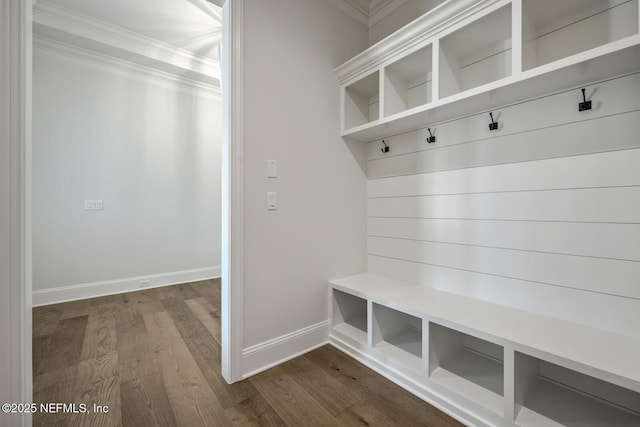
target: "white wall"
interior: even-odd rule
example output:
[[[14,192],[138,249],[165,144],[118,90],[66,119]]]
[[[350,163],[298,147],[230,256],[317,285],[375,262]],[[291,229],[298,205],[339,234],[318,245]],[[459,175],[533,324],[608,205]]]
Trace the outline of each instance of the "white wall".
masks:
[[[364,163],[364,145],[357,145],[353,153],[339,135],[338,87],[333,68],[367,47],[367,29],[329,2],[322,0],[246,0],[244,12],[244,165],[244,235],[243,368],[247,374],[327,340],[328,300],[327,283],[329,279],[362,272],[366,267],[365,217],[366,213],[366,175],[359,162]],[[278,192],[279,211],[266,211],[266,194],[269,190]],[[273,180],[266,177],[268,159],[277,160],[279,177]]]
[[[380,20],[372,24],[369,29],[369,45],[371,46],[397,30],[430,10],[445,0],[407,0],[404,4]]]
[[[501,129],[492,133],[488,130],[489,116],[485,113],[431,126],[438,140],[433,144],[425,144],[426,129],[385,138],[391,149],[388,155],[381,154],[378,141],[368,144],[368,237],[369,271],[456,293],[634,336],[640,323],[640,175],[640,113],[640,73],[588,86],[585,91],[593,103],[593,110],[578,113],[577,105],[583,94],[575,89],[493,111]]]
[[[34,58],[34,154],[34,304],[48,303],[63,299],[85,297],[137,288],[141,278],[150,278],[150,286],[220,275],[220,177],[221,103],[219,93],[212,87],[201,86],[76,49],[39,41],[36,46]],[[104,211],[84,211],[85,199],[100,199],[104,201]]]

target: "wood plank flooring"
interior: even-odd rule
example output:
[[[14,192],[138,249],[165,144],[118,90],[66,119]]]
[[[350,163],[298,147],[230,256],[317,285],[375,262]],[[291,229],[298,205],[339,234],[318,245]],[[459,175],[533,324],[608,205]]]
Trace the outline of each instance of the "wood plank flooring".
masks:
[[[33,426],[214,426],[419,426],[448,427],[461,425],[454,420],[330,346],[325,346],[236,384],[228,385],[221,376],[220,321],[220,280],[197,282],[35,308],[33,314],[33,351],[34,401],[38,403],[71,403],[87,405],[88,413],[35,413]],[[109,407],[107,411],[93,412],[93,404]]]

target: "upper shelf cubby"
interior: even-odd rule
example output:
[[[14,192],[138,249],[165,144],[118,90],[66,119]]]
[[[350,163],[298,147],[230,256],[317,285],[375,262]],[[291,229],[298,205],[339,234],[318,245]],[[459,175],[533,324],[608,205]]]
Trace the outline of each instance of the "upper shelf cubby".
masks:
[[[507,5],[474,21],[467,25],[443,37],[440,41],[440,87],[440,97],[442,98],[488,83],[510,76],[512,72],[511,26],[512,20],[511,5]]]
[[[429,45],[385,67],[384,90],[384,115],[389,116],[427,103],[432,100],[432,46]]]
[[[527,70],[634,35],[638,33],[638,0],[522,0],[522,69]]]
[[[377,120],[379,117],[379,73],[377,71],[349,85],[345,89],[345,128],[352,128],[370,122]]]
[[[377,140],[471,114],[482,112],[563,90],[578,88],[606,79],[640,70],[640,25],[639,0],[448,0],[337,68],[335,72],[343,89],[342,136],[363,141]]]

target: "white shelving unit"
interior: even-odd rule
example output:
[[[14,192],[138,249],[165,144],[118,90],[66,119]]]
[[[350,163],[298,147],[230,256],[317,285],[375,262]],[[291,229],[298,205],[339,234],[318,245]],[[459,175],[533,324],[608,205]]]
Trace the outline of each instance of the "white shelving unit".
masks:
[[[449,0],[334,70],[343,89],[343,111],[342,136],[364,141],[372,141],[481,111],[489,111],[495,108],[632,72],[640,68],[640,23],[639,0]],[[424,91],[420,85],[425,80]]]
[[[332,322],[334,331],[340,334],[345,339],[349,339],[353,345],[366,345],[367,341],[368,322],[367,311],[367,302],[366,300],[350,294],[336,290],[333,294],[333,320]]]
[[[503,369],[504,351],[501,346],[431,322],[429,328],[430,349],[429,372],[432,380],[471,400],[475,401],[484,407],[498,414],[502,414],[504,409],[504,374]]]
[[[443,37],[440,41],[440,92],[440,97],[444,98],[490,82],[498,81],[512,74],[511,24],[512,20],[511,5],[506,5]]]
[[[491,426],[623,425],[640,427],[640,336],[624,335],[423,287],[414,284],[366,273],[329,282],[334,316],[329,342],[416,394],[450,413],[468,425]],[[356,140],[373,141],[550,94],[584,86],[640,70],[640,0],[448,0],[334,70],[342,89],[342,137]]]
[[[378,120],[380,116],[379,93],[380,80],[378,71],[377,71],[349,85],[345,89],[345,110],[344,114],[346,126],[350,128]]]
[[[417,371],[421,370],[422,360],[422,319],[375,303],[373,305],[373,318],[372,335],[373,347],[381,354],[392,358],[400,362],[404,365]]]
[[[640,393],[625,389],[602,381],[581,373],[517,352],[515,356],[516,384],[516,423],[523,426],[578,426],[585,425],[636,426],[640,425]]]
[[[596,0],[524,0],[522,6],[522,38],[523,48],[522,69],[527,70],[549,63],[638,34],[638,0],[612,0],[608,1]]]
[[[640,419],[640,337],[624,336],[602,330],[420,286],[410,283],[366,273],[329,282],[333,311],[329,342],[426,400],[439,406],[469,425],[536,426],[585,425],[589,421],[594,425],[639,426]]]
[[[431,102],[433,94],[432,83],[432,46],[429,45],[414,52],[386,67],[384,71],[384,116],[388,116],[408,110]]]

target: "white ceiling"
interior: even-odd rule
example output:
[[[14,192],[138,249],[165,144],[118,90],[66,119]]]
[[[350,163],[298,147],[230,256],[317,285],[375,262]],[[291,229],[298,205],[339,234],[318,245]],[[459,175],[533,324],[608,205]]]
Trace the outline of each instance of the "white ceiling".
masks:
[[[222,14],[220,8],[205,0],[67,0],[40,0],[39,3],[46,3],[62,7],[90,17],[192,52],[199,56],[208,57],[217,60],[218,52],[217,48],[222,38]]]

